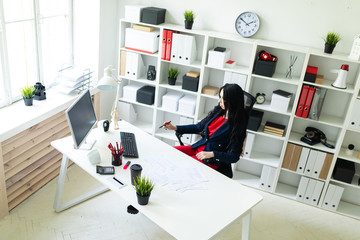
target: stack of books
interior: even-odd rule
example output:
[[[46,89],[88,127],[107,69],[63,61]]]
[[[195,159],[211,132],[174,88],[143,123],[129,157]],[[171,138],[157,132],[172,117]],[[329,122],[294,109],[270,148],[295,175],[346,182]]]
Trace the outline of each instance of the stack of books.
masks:
[[[264,128],[264,132],[270,134],[272,134],[278,136],[283,136],[285,130],[285,126],[280,124],[275,123],[268,121],[267,121]]]

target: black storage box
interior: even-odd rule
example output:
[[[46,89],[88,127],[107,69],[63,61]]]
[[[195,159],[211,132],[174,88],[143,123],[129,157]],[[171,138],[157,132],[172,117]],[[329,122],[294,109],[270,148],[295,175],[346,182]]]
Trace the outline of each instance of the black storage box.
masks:
[[[351,184],[353,178],[355,173],[355,166],[354,162],[348,161],[341,159],[338,158],[333,172],[333,178],[337,180]]]
[[[155,91],[155,87],[153,86],[144,86],[137,90],[136,99],[137,102],[145,104],[150,105],[154,104]]]
[[[304,81],[315,83],[315,82],[317,75],[315,74],[308,73],[306,72],[305,74]]]
[[[261,123],[264,112],[258,111],[253,109],[250,114],[248,122],[247,129],[254,131],[257,131]]]
[[[182,89],[196,92],[198,91],[198,88],[199,78],[190,77],[185,75],[183,76]]]
[[[265,61],[260,59],[256,62],[255,69],[255,74],[261,75],[264,76],[272,77],[275,71],[277,61]]]
[[[142,9],[141,14],[140,22],[146,23],[153,24],[157,25],[165,22],[165,17],[166,9],[159,8],[153,7],[147,7]]]

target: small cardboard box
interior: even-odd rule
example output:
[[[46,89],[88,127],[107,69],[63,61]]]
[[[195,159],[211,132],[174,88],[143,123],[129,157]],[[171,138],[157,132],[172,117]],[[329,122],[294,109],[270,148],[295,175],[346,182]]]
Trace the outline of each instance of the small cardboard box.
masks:
[[[219,90],[219,88],[217,87],[212,86],[208,85],[207,85],[203,87],[202,92],[204,94],[210,95],[212,96],[216,96],[218,94]]]
[[[140,22],[141,13],[143,8],[145,8],[145,6],[141,5],[125,5],[125,19],[129,21],[136,22]]]
[[[146,23],[157,25],[165,22],[165,17],[166,9],[153,7],[145,7],[141,12],[141,22]]]
[[[180,99],[179,102],[178,112],[186,115],[193,116],[195,112],[196,100],[196,96],[190,95],[186,95]]]
[[[316,76],[315,83],[318,84],[323,84],[323,82],[324,76],[319,74],[319,75]]]
[[[184,95],[183,93],[177,92],[169,92],[162,96],[162,108],[172,111],[176,112],[178,109],[179,101]]]

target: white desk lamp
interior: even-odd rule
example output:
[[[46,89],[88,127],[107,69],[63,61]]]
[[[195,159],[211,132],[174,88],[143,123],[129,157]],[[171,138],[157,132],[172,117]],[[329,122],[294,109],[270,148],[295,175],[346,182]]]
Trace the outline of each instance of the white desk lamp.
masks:
[[[115,130],[119,129],[118,122],[118,102],[119,98],[120,90],[121,79],[115,79],[113,76],[112,72],[113,68],[109,66],[104,69],[104,75],[100,80],[97,85],[97,88],[103,91],[110,91],[115,90],[116,86],[117,87],[117,91],[115,100],[111,114],[114,127]]]

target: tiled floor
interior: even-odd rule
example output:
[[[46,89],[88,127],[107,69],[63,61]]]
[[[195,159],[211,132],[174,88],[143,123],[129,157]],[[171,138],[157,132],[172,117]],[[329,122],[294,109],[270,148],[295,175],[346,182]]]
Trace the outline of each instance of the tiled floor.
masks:
[[[0,221],[0,240],[22,240],[26,239],[43,240],[63,240],[84,240],[95,239],[104,240],[108,239],[143,240],[175,239],[165,231],[141,214],[131,215],[126,212],[127,204],[120,199],[113,193],[109,191],[61,213],[55,213],[52,206],[57,182],[56,178],[16,208],[7,216]],[[252,239],[280,240],[284,239],[288,240],[297,239],[302,240],[306,239],[311,240],[317,239],[336,240],[341,239],[346,240],[359,239],[360,233],[360,221],[323,210],[260,191],[256,191],[264,196],[263,201],[253,209],[251,235]],[[69,170],[64,192],[65,194],[64,200],[77,196],[80,190],[84,192],[99,185],[98,183],[76,166],[72,166]],[[232,226],[220,236],[221,240],[240,239],[241,233],[241,221]]]

